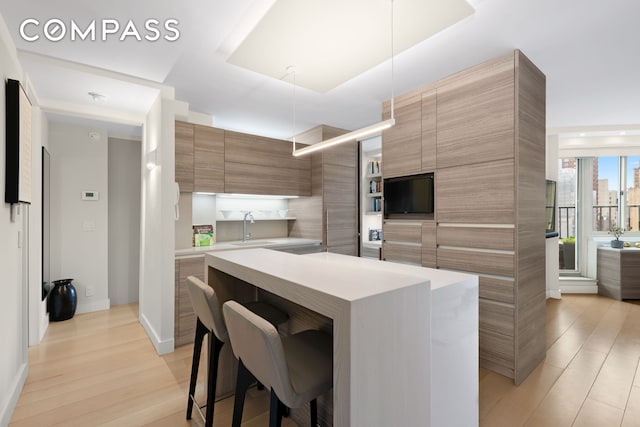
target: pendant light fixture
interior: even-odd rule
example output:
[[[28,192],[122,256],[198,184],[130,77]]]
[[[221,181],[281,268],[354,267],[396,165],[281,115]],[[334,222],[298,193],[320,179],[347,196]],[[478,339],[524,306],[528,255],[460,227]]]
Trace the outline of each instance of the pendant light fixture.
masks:
[[[389,128],[395,125],[394,108],[394,45],[393,4],[394,0],[390,0],[391,6],[391,11],[390,15],[391,19],[391,118],[357,130],[314,144],[305,147],[300,149],[296,149],[295,135],[292,140],[293,144],[293,156],[302,156],[346,142],[361,139],[379,134],[384,130]],[[293,123],[295,129],[295,71],[295,67],[288,67],[287,71],[293,73],[293,92],[294,96]]]

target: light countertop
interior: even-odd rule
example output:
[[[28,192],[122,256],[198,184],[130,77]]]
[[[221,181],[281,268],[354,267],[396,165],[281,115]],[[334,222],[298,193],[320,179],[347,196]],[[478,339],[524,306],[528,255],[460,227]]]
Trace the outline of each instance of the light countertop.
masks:
[[[288,238],[269,238],[250,240],[246,242],[238,241],[232,241],[220,242],[211,246],[184,248],[186,249],[176,249],[175,254],[176,258],[201,257],[207,252],[226,251],[250,248],[272,248],[276,249],[293,248],[303,246],[318,245],[322,244],[319,240],[287,237]]]

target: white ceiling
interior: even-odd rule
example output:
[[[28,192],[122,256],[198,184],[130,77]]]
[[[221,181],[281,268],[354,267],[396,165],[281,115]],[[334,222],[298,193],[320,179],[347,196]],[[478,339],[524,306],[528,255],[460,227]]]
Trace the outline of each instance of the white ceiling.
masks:
[[[293,96],[291,84],[228,64],[229,42],[238,29],[259,21],[255,10],[266,13],[274,0],[186,0],[179,2],[148,0],[114,0],[107,2],[80,0],[0,0],[0,11],[18,48],[22,50],[129,75],[175,87],[177,99],[189,102],[192,110],[213,115],[215,126],[283,138],[321,124],[350,129],[365,126],[380,119],[381,102],[390,96],[390,61],[385,61],[325,93],[298,88],[296,95],[296,129],[292,128]],[[520,49],[547,75],[547,125],[554,128],[613,125],[622,127],[640,123],[640,49],[639,0],[469,0],[476,13],[397,55],[395,59],[395,94],[405,92],[516,48]],[[29,43],[19,38],[18,27],[25,18],[35,18],[45,21],[53,17],[85,23],[93,19],[111,18],[142,23],[148,18],[177,18],[181,35],[177,42],[120,41],[113,39],[106,42],[66,41],[55,43],[44,40]],[[63,103],[73,103],[86,96],[87,88],[107,95],[106,108],[114,100],[131,111],[142,111],[149,100],[144,96],[129,96],[119,93],[119,83],[110,83],[54,70],[60,63],[34,60],[23,63],[41,98],[53,98]],[[366,13],[356,19],[367,20]]]

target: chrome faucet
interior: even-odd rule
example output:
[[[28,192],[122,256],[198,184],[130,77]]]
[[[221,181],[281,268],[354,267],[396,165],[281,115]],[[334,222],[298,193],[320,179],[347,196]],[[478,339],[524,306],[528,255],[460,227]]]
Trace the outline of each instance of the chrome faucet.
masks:
[[[250,219],[250,223],[254,224],[254,218],[251,211],[247,211],[244,213],[243,224],[243,236],[242,241],[245,242],[251,238],[251,233],[247,233],[247,221],[248,217]]]

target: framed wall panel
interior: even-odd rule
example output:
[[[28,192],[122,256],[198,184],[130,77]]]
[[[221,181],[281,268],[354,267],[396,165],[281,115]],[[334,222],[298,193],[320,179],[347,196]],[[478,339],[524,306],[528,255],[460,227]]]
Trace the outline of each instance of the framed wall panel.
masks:
[[[5,99],[6,105],[6,136],[5,203],[31,203],[32,186],[31,179],[31,164],[32,160],[31,133],[32,120],[31,111],[31,104],[19,81],[8,79],[6,83]]]

